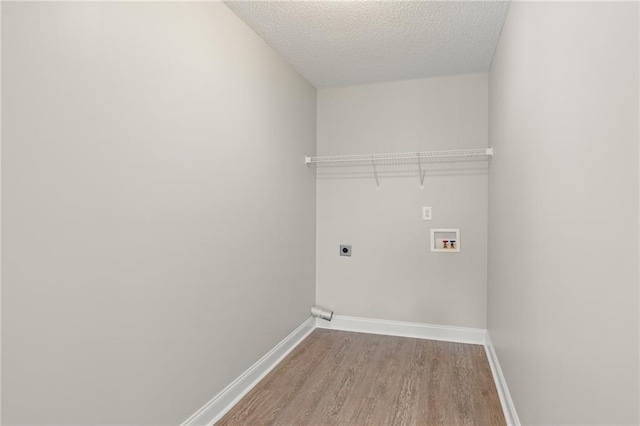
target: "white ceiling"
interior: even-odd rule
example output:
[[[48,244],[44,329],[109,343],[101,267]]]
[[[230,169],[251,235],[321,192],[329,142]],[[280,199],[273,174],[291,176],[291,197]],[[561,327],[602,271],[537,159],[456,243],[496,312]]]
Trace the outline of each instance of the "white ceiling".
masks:
[[[371,1],[226,1],[227,6],[264,39],[316,87],[339,86],[453,74],[488,71],[508,7],[507,1]]]

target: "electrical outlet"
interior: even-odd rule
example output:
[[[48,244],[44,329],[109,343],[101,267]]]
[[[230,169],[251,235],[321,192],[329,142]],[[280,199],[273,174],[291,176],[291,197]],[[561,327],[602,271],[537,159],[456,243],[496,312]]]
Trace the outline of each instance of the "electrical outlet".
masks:
[[[423,208],[422,206],[422,219],[425,221],[431,221],[432,219],[432,207],[428,206],[424,206]]]

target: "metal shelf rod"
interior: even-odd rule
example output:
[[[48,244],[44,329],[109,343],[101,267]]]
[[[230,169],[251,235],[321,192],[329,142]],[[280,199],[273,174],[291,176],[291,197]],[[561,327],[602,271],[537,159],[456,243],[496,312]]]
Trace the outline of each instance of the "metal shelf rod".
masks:
[[[408,152],[379,154],[351,155],[305,157],[305,164],[350,163],[377,163],[386,161],[407,160],[412,160],[420,163],[432,160],[438,160],[447,162],[466,161],[485,161],[490,159],[493,155],[493,148],[483,148],[479,149],[454,150],[440,151]]]

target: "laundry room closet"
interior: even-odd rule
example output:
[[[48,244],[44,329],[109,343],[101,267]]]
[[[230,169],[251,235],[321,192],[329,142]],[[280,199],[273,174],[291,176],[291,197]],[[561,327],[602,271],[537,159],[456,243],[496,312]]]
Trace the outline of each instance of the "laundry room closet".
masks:
[[[273,425],[502,424],[517,425],[640,424],[640,397],[640,11],[639,2],[429,1],[367,1],[1,2],[1,423],[8,425]]]

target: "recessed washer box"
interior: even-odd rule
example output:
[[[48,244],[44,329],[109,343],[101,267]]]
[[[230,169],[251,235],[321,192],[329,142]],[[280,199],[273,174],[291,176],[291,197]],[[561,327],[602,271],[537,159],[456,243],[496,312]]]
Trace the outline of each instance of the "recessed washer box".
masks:
[[[460,228],[445,228],[437,229],[431,228],[431,252],[450,253],[459,253],[461,245],[460,234]]]

